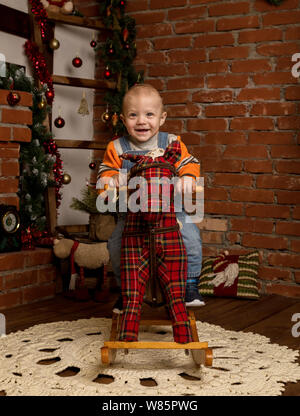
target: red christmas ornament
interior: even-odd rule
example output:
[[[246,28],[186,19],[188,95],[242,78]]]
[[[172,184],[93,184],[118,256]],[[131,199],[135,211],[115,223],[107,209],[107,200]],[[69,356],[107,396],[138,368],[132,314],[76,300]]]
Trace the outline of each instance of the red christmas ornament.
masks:
[[[121,0],[119,4],[120,6],[120,7],[124,8],[126,4],[124,0]]]
[[[73,66],[77,68],[81,67],[82,63],[82,59],[80,57],[76,56],[77,57],[73,58],[72,62]]]
[[[90,43],[90,45],[93,49],[94,48],[97,46],[97,42],[94,40],[93,39]]]
[[[114,45],[110,45],[110,47],[109,47],[107,52],[108,52],[109,55],[114,55],[115,51],[114,47],[112,46]]]
[[[20,95],[16,92],[12,92],[11,90],[7,96],[7,101],[10,106],[14,106],[19,103],[20,99],[21,99]]]
[[[46,98],[48,103],[51,103],[53,100],[54,96],[54,92],[52,90],[48,89],[47,90],[45,93]]]
[[[58,128],[63,128],[65,124],[65,120],[61,117],[60,116],[58,117],[54,120],[54,125]]]
[[[112,74],[108,67],[106,67],[104,72],[104,76],[107,80],[108,79],[110,78]]]
[[[124,45],[124,49],[128,49],[127,50],[130,48],[130,45],[127,41]]]
[[[89,167],[92,171],[93,170],[96,168],[96,163],[95,162],[91,162],[89,165]]]

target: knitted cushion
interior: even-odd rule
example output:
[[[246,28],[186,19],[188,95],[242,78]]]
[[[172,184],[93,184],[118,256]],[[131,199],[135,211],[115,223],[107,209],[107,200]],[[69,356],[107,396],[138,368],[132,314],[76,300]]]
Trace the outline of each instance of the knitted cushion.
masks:
[[[244,255],[234,255],[222,254],[216,257],[210,257],[204,260],[202,266],[202,270],[198,284],[199,292],[203,295],[225,297],[235,297],[251,299],[256,299],[259,297],[257,283],[257,277],[259,262],[259,255],[257,251]]]

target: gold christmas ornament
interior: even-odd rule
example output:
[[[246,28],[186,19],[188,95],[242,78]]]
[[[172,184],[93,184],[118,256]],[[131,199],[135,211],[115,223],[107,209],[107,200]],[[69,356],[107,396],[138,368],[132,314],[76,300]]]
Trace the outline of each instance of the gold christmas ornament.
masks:
[[[49,43],[49,47],[53,50],[57,50],[60,46],[60,42],[56,39],[54,38],[52,39],[51,39]]]
[[[112,125],[115,127],[117,125],[118,121],[118,116],[116,112],[115,112],[112,117]]]
[[[68,173],[64,173],[63,176],[62,183],[66,185],[70,183],[71,181],[71,177]]]
[[[88,104],[87,99],[86,101],[85,91],[83,91],[83,93],[79,109],[78,108],[78,113],[82,115],[82,116],[89,115]]]
[[[106,108],[106,111],[102,114],[101,119],[103,123],[107,123],[110,119],[110,115],[108,109],[108,105]]]
[[[38,104],[38,108],[41,110],[45,108],[47,104],[47,102],[45,98],[46,97],[42,97]]]

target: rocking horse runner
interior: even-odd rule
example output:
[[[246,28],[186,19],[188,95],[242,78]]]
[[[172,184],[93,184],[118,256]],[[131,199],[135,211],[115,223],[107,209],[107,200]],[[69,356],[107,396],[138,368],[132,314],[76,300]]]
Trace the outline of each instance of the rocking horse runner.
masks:
[[[123,154],[121,157],[136,163],[130,171],[129,178],[140,176],[147,181],[147,185],[140,188],[140,194],[141,210],[137,212],[128,212],[122,239],[121,264],[121,277],[123,301],[123,312],[119,340],[124,341],[137,341],[141,310],[146,286],[148,279],[152,278],[152,284],[156,284],[157,277],[164,292],[166,302],[173,327],[173,334],[175,342],[182,343],[187,343],[192,341],[189,322],[184,301],[187,272],[187,260],[186,253],[175,214],[173,197],[174,191],[174,186],[169,180],[177,174],[174,164],[180,157],[180,145],[179,141],[174,141],[167,148],[163,155],[157,157],[142,155]]]

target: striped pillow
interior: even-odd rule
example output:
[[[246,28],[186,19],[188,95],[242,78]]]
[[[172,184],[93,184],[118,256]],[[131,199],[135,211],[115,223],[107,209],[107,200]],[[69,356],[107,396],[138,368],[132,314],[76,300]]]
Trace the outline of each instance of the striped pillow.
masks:
[[[210,257],[204,260],[202,266],[202,270],[199,281],[198,287],[199,291],[202,295],[224,297],[234,297],[252,299],[256,299],[259,297],[257,281],[257,277],[259,262],[259,253],[257,251],[244,255],[233,255],[223,254],[217,257]]]

